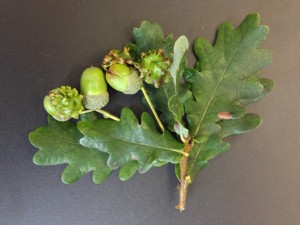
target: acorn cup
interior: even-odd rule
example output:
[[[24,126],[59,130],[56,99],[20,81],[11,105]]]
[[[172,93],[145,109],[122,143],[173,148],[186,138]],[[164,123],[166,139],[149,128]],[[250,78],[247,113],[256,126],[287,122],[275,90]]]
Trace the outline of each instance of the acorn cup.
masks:
[[[62,86],[59,88],[54,89],[49,92],[49,95],[45,96],[43,104],[46,111],[55,119],[59,121],[66,121],[72,118],[78,119],[79,118],[79,114],[84,110],[82,103],[83,96],[79,94],[77,90],[74,87],[73,89],[69,86]]]
[[[106,73],[106,79],[109,85],[116,90],[125,94],[134,94],[138,92],[141,88],[143,84],[143,80],[139,77],[138,72],[135,68],[131,67],[126,66],[128,65],[122,64],[114,64],[109,67],[109,69]]]
[[[109,95],[107,91],[107,85],[105,80],[104,75],[101,69],[92,66],[84,70],[81,77],[80,82],[80,86],[81,92],[83,96],[83,103],[86,109],[95,110],[100,109],[106,105],[109,101]]]

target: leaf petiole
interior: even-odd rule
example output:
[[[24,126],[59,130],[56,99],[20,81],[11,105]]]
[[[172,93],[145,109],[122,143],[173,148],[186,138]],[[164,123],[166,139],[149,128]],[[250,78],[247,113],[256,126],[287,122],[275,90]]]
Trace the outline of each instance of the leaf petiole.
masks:
[[[79,113],[79,114],[83,114],[95,111],[102,114],[103,116],[111,119],[116,121],[120,121],[121,120],[117,117],[104,110],[100,109],[96,109],[98,110],[86,110]]]
[[[185,157],[188,157],[189,155],[189,153],[182,151],[175,151],[180,154],[181,154]]]
[[[117,117],[113,115],[108,112],[101,109],[96,109],[98,110],[94,110],[99,113],[100,113],[105,117],[107,117],[116,121],[120,121],[121,120]]]

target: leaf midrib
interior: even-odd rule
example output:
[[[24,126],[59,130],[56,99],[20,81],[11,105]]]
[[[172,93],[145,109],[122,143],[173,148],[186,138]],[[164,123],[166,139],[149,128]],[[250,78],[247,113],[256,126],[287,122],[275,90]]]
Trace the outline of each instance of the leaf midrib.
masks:
[[[180,149],[177,149],[161,147],[162,146],[156,146],[145,144],[138,142],[134,142],[127,140],[117,137],[113,136],[114,135],[108,134],[94,129],[90,129],[88,130],[93,130],[93,131],[101,133],[114,139],[115,139],[128,143],[138,145],[149,147],[156,148],[169,151],[175,152],[177,153],[182,152],[182,149],[184,148]]]
[[[238,45],[235,48],[235,49],[232,55],[223,72],[221,77],[212,94],[212,95],[209,100],[207,104],[200,120],[198,125],[197,126],[195,134],[195,136],[197,135],[201,126],[207,111],[212,101],[215,97],[216,96],[214,96],[224,78],[226,72],[228,68],[228,67],[232,61],[232,60],[234,56],[237,51]],[[213,73],[215,74],[214,71]]]

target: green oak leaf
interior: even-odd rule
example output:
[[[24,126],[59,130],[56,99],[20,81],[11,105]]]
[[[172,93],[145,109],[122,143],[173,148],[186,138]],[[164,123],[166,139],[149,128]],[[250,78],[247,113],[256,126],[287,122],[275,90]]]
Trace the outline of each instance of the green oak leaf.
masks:
[[[267,26],[259,26],[259,14],[253,14],[246,17],[239,27],[235,29],[228,23],[224,23],[218,28],[216,43],[212,46],[204,39],[197,39],[194,48],[196,54],[199,60],[196,65],[196,69],[189,69],[185,70],[184,77],[187,83],[191,85],[191,90],[195,100],[189,100],[185,102],[185,107],[189,124],[189,130],[194,142],[194,146],[189,153],[187,175],[190,175],[192,182],[198,172],[206,166],[209,160],[223,153],[229,149],[229,144],[224,141],[223,138],[233,134],[238,134],[246,132],[257,127],[261,124],[261,119],[258,115],[246,113],[245,106],[264,97],[273,89],[274,85],[271,80],[258,77],[260,71],[271,62],[272,54],[265,50],[259,48],[260,43],[266,38],[269,30]],[[225,113],[230,118],[222,118],[220,114]],[[178,175],[178,164],[176,171]]]
[[[189,43],[187,38],[185,37],[187,36],[182,36],[178,38],[174,45],[173,56],[173,60],[170,68],[170,72],[173,79],[173,81],[175,88],[175,92],[177,95],[177,90],[179,85],[180,79],[182,76],[183,72],[186,67],[187,63],[187,60],[186,55],[189,47]]]
[[[93,121],[83,121],[78,123],[79,131],[85,135],[79,142],[86,147],[95,148],[101,151],[109,153],[108,166],[114,169],[121,167],[120,176],[121,179],[125,180],[135,172],[137,167],[139,172],[143,173],[149,170],[153,166],[158,166],[164,164],[164,162],[176,163],[180,161],[183,153],[182,151],[184,147],[182,143],[178,142],[167,130],[163,134],[159,133],[151,116],[147,113],[142,113],[141,124],[130,109],[124,108],[121,113],[121,117],[119,122],[110,120],[100,119]],[[132,161],[138,162],[138,166]]]
[[[187,66],[187,60],[186,56],[189,46],[189,42],[185,36],[181,36],[176,40],[174,47],[174,52],[172,64],[170,68],[170,72],[172,77],[174,88],[169,89],[165,88],[167,96],[171,96],[168,101],[168,106],[169,110],[173,115],[175,120],[174,129],[177,134],[182,135],[186,138],[188,137],[188,129],[186,129],[182,121],[182,117],[183,117],[185,113],[183,103],[185,99],[184,97],[188,91],[182,93],[182,88],[183,84],[180,84],[180,79],[183,73]],[[174,93],[172,94],[172,89]]]
[[[172,52],[174,43],[173,36],[171,35],[165,38],[164,33],[160,25],[159,25],[155,23],[151,23],[147,21],[143,21],[140,26],[139,28],[134,27],[133,32],[135,43],[136,44],[131,43],[127,45],[130,49],[130,54],[137,60],[139,60],[142,52],[146,53],[152,50],[156,50],[160,49],[164,50],[164,52],[165,56],[169,57]]]
[[[68,164],[61,176],[62,182],[69,184],[79,180],[84,175],[93,170],[93,181],[98,184],[104,182],[110,174],[112,170],[107,165],[108,154],[95,149],[82,146],[79,141],[82,135],[78,130],[75,123],[69,122],[61,122],[57,121],[50,116],[48,118],[49,124],[45,126],[41,127],[30,133],[29,137],[30,141],[35,147],[39,148],[39,150],[34,156],[33,160],[35,164],[43,166],[49,165]]]
[[[202,129],[211,128],[210,136],[219,130],[213,124],[219,121],[218,112],[227,112],[231,114],[234,119],[241,117],[246,113],[244,105],[260,99],[272,90],[273,84],[271,80],[257,78],[259,71],[270,63],[273,55],[268,51],[258,48],[260,44],[266,37],[269,30],[267,26],[259,26],[259,18],[258,14],[253,14],[246,17],[242,23],[238,28],[234,29],[230,23],[224,23],[218,29],[216,42],[213,47],[207,40],[200,38],[196,40],[194,48],[196,54],[199,60],[196,66],[197,70],[191,69],[185,71],[184,77],[187,83],[191,84],[191,89],[196,101],[190,100],[186,102],[185,107],[188,116],[187,116],[190,126],[189,130],[192,137],[202,136]]]

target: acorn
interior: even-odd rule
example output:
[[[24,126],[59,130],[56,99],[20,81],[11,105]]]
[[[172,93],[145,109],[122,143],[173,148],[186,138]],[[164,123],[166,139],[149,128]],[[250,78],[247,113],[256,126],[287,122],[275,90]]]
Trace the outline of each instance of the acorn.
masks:
[[[109,85],[116,90],[125,94],[134,94],[138,92],[141,88],[143,84],[143,80],[139,77],[138,71],[135,68],[131,67],[126,66],[128,65],[122,64],[118,64],[118,63],[110,66],[108,71],[106,73],[106,79]]]
[[[83,96],[79,94],[77,90],[74,87],[73,89],[69,86],[62,86],[59,88],[54,89],[49,92],[49,95],[45,96],[43,104],[46,111],[55,119],[59,121],[66,121],[72,118],[78,119],[79,115],[84,109],[82,102]]]
[[[88,109],[95,110],[100,109],[106,105],[109,101],[109,95],[107,91],[107,86],[103,72],[100,68],[95,67],[91,66],[83,71],[80,81],[80,86],[81,92],[83,96],[83,103],[86,109]]]

